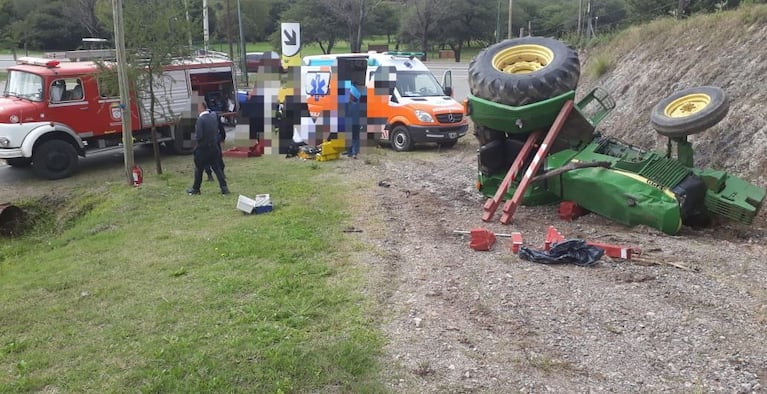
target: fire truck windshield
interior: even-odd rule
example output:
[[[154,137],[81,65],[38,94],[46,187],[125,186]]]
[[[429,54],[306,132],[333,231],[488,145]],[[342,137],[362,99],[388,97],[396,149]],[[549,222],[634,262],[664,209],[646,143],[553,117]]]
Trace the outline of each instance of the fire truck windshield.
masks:
[[[8,75],[4,96],[13,96],[34,101],[43,101],[43,79],[41,76],[27,72],[15,70],[11,70]]]
[[[397,71],[396,87],[402,97],[444,96],[444,93],[442,88],[434,76],[429,71]]]

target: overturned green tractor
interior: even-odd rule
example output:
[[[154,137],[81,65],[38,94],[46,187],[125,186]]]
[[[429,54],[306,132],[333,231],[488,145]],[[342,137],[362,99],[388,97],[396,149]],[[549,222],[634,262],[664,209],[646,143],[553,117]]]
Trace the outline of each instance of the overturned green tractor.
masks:
[[[537,205],[570,200],[588,210],[629,226],[642,224],[656,228],[668,234],[676,234],[682,225],[699,226],[707,224],[716,215],[747,224],[753,221],[765,198],[765,190],[723,171],[693,168],[693,149],[686,136],[711,128],[728,114],[729,103],[723,89],[711,86],[694,87],[680,91],[660,101],[651,112],[651,124],[658,133],[669,138],[666,152],[646,150],[599,133],[596,127],[615,106],[615,102],[606,91],[597,88],[576,102],[576,88],[580,74],[580,66],[576,50],[557,40],[540,37],[526,37],[504,41],[484,49],[470,64],[468,107],[480,145],[478,157],[480,191],[490,198],[486,204],[483,220],[490,220],[501,200],[506,200],[500,222],[509,223],[517,204]]]

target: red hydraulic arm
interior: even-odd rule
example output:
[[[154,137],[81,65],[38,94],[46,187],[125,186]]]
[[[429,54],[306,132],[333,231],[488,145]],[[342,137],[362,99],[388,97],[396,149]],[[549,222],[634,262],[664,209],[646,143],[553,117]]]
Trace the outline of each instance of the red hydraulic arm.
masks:
[[[519,204],[526,189],[529,185],[534,174],[540,167],[544,158],[548,153],[552,144],[558,136],[574,106],[573,100],[568,100],[563,106],[536,153],[530,165],[527,169],[522,179],[516,189],[513,197],[504,204],[503,211],[500,221],[503,224],[509,224]]]
[[[505,177],[493,197],[487,200],[483,207],[484,211],[482,218],[483,221],[488,222],[492,221],[493,216],[504,195],[508,192],[509,187],[516,177],[524,161],[532,150],[533,146],[540,137],[541,131],[537,130],[529,135],[525,143],[513,162]]]

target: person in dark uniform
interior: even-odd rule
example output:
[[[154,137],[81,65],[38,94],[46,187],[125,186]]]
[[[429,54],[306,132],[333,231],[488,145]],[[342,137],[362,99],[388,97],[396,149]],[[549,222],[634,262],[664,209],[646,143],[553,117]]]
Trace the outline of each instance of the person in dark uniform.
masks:
[[[202,174],[206,166],[211,166],[214,173],[216,174],[222,194],[229,194],[227,183],[222,170],[219,164],[221,152],[218,146],[217,135],[219,131],[218,125],[219,121],[216,112],[208,110],[204,100],[198,104],[198,108],[201,112],[196,122],[194,138],[196,145],[194,151],[194,182],[191,188],[186,190],[189,195],[200,194],[200,189],[202,181]]]
[[[225,174],[225,164],[223,160],[223,145],[225,141],[226,137],[226,131],[220,117],[217,116],[219,122],[218,123],[217,146],[219,149],[219,159],[218,164],[222,170],[222,174]],[[212,169],[212,165],[205,166],[205,172],[207,175],[207,181],[213,181]],[[211,111],[214,115],[217,113]]]

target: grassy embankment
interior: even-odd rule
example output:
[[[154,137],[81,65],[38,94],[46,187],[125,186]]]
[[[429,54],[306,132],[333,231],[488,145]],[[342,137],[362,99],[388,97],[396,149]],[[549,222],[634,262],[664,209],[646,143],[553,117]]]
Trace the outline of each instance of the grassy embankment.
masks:
[[[343,234],[354,187],[333,169],[331,162],[323,165],[271,156],[254,159],[228,159],[226,169],[234,195],[221,196],[212,183],[204,183],[202,196],[187,196],[182,191],[191,183],[190,157],[166,159],[164,176],[148,175],[144,186],[135,189],[124,184],[119,174],[113,182],[75,190],[71,195],[53,194],[15,203],[27,211],[35,226],[22,238],[1,240],[0,257],[0,392],[38,391],[59,392],[304,392],[334,388],[346,392],[378,392],[376,356],[382,343],[375,320],[374,301],[361,294],[365,269],[352,263],[350,255],[363,247]],[[274,212],[248,216],[235,209],[238,194],[270,193],[275,205]]]

